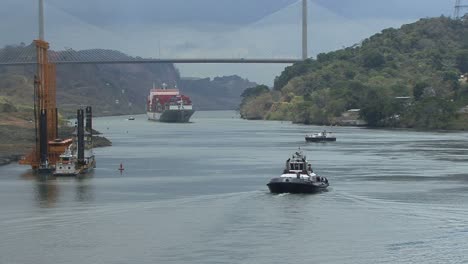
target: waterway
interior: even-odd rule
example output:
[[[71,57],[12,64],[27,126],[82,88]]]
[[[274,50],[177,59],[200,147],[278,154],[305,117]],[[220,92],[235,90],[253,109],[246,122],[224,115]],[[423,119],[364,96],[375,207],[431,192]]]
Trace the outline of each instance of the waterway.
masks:
[[[130,122],[123,117],[95,118],[95,127],[113,141],[113,147],[95,149],[97,167],[92,176],[83,179],[61,178],[42,181],[35,178],[27,168],[15,164],[0,167],[0,263],[77,263],[256,263],[468,263],[468,133],[423,132],[400,130],[376,130],[348,127],[326,128],[336,133],[338,141],[334,143],[305,143],[305,133],[321,131],[323,127],[297,125],[286,122],[240,120],[234,112],[196,112],[190,124],[166,124],[147,121],[144,116],[136,116],[136,120]],[[299,146],[312,162],[315,172],[328,178],[331,185],[329,192],[313,195],[271,195],[265,183],[281,173],[286,160]],[[121,162],[126,170],[122,174],[117,170]]]

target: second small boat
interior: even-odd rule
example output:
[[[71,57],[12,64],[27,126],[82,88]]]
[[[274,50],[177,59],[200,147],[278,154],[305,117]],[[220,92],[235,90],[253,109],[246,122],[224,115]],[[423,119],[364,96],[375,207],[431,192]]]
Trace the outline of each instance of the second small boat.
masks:
[[[336,141],[336,137],[333,133],[325,131],[317,133],[315,133],[310,135],[306,135],[304,139],[308,142],[332,142]]]

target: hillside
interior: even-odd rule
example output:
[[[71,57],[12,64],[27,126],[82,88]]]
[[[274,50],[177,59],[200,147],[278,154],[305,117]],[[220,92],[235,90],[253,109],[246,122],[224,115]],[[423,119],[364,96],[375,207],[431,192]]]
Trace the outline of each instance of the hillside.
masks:
[[[74,115],[75,109],[81,105],[85,104],[93,106],[96,115],[112,115],[144,113],[146,104],[146,97],[154,82],[158,86],[166,82],[169,86],[178,85],[182,91],[192,97],[196,110],[230,110],[238,108],[242,91],[257,84],[236,76],[217,77],[212,80],[208,78],[189,78],[181,79],[178,71],[173,64],[125,64],[81,65],[57,65],[57,102],[61,113],[66,116]],[[33,66],[0,66],[0,96],[20,112],[32,112],[33,85],[33,78],[35,71]],[[50,51],[49,57],[59,59],[91,59],[95,58],[127,60],[133,58],[118,51],[97,49],[81,51],[69,50],[61,52]],[[4,61],[31,61],[33,46],[19,45],[9,45],[0,50],[0,57]],[[11,115],[18,111],[9,111]],[[0,107],[0,113],[4,111]]]
[[[93,106],[97,115],[109,115],[139,113],[144,113],[146,96],[154,81],[158,85],[163,83],[176,84],[180,77],[177,69],[171,64],[137,64],[133,65],[127,64],[104,64],[102,65],[57,65],[57,101],[60,112],[68,116],[74,113],[76,108],[84,104]],[[34,66],[0,66],[0,96],[6,97],[11,102],[20,106],[31,107],[33,94],[33,80],[35,72]],[[102,58],[125,59],[131,59],[131,57],[117,51],[109,50],[98,50],[72,51],[68,50],[63,52],[50,51],[50,57],[61,58],[67,56],[84,58],[98,56]],[[11,60],[22,60],[26,54],[30,54],[31,46],[22,45],[10,46],[0,49],[0,58]]]
[[[241,94],[246,89],[256,86],[257,84],[246,79],[244,79],[238,76],[226,76],[222,77],[215,77],[214,79],[206,78],[199,79],[195,78],[182,78],[179,82],[181,88],[183,92],[191,97],[196,110],[234,110],[238,109],[241,102]]]
[[[125,65],[60,65],[57,69],[57,101],[61,110],[68,111],[76,108],[77,105],[87,102],[95,108],[98,115],[112,115],[138,113],[144,113],[146,98],[153,82],[159,85],[165,83],[174,84],[180,79],[177,71],[173,65],[167,64],[145,64],[133,65],[127,64]]]
[[[282,120],[289,120],[300,123],[327,124],[338,123],[344,111],[351,109],[361,109],[360,116],[371,126],[411,127],[437,129],[463,128],[468,125],[463,115],[457,114],[457,110],[468,104],[468,86],[460,75],[468,72],[468,19],[454,20],[444,17],[419,20],[421,21],[403,26],[399,29],[387,29],[351,47],[333,52],[318,55],[316,59],[310,59],[286,68],[281,75],[276,78],[272,91],[256,89],[261,92],[246,93],[241,108],[241,113],[244,118],[258,118]]]

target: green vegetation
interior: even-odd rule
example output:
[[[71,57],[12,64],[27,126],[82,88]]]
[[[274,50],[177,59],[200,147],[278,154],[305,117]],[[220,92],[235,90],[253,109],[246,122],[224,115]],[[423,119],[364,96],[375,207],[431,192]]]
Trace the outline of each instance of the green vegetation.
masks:
[[[83,105],[92,105],[95,114],[100,116],[145,113],[145,99],[154,81],[159,85],[164,82],[174,85],[179,78],[178,71],[171,65],[160,64],[160,65],[57,65],[57,102],[59,110],[64,116],[69,117],[76,115],[76,109]],[[27,66],[0,66],[0,96],[12,103],[19,111],[23,110],[32,112],[33,106],[33,89],[34,69]],[[5,112],[0,109],[0,113]]]
[[[154,82],[159,88],[164,82],[170,87],[178,86],[186,94],[190,96],[197,110],[233,110],[239,107],[240,101],[240,95],[243,90],[257,84],[236,76],[230,76],[211,78],[181,78],[179,73],[173,64],[156,64],[136,64],[72,65],[57,65],[57,101],[59,110],[66,116],[70,117],[75,115],[75,110],[82,105],[92,105],[95,115],[116,115],[145,113],[147,95]],[[34,66],[0,66],[0,95],[5,97],[16,106],[27,107],[32,109]],[[133,58],[115,50],[100,50],[96,50],[56,52],[50,51],[51,57],[91,57],[95,56],[113,59],[129,60]],[[35,47],[22,45],[10,45],[0,48],[0,58],[16,61],[28,60],[33,62],[34,58],[24,57]]]
[[[272,97],[267,86],[263,85],[259,85],[254,87],[246,89],[241,95],[243,99],[241,103],[240,112],[242,118],[251,119],[262,119],[266,113],[271,107],[272,101]]]
[[[191,97],[195,110],[236,110],[241,102],[241,94],[245,89],[257,85],[255,83],[235,75],[231,76],[216,77],[212,79],[208,78],[182,78],[179,82],[182,92]]]
[[[403,26],[399,29],[386,29],[354,46],[329,53],[319,54],[316,59],[310,59],[286,68],[275,80],[273,90],[267,91],[258,87],[245,92],[240,114],[245,118],[279,120],[289,120],[295,122],[309,124],[334,124],[339,122],[343,113],[350,109],[361,109],[360,115],[371,127],[405,127],[427,129],[459,129],[468,127],[464,114],[457,114],[458,110],[468,104],[468,85],[466,79],[461,81],[460,76],[468,72],[468,19],[454,20],[444,17],[423,19],[415,23]],[[259,89],[260,93],[252,92]]]

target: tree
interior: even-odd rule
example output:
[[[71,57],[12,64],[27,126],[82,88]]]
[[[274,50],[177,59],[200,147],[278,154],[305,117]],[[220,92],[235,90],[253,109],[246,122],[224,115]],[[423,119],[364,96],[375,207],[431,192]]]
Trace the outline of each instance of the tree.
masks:
[[[263,93],[269,92],[271,90],[265,85],[257,85],[257,86],[245,89],[241,95],[241,97],[245,98],[258,96],[259,95]]]
[[[312,70],[317,66],[316,61],[315,61],[311,59],[306,59],[306,60],[295,64],[291,66],[286,67],[284,71],[283,71],[281,75],[276,77],[274,83],[274,90],[281,90],[290,80],[299,75],[303,75]]]
[[[467,49],[459,51],[456,55],[456,64],[458,69],[463,73],[468,73],[468,51]]]
[[[262,119],[267,112],[267,111],[271,106],[273,102],[270,90],[266,85],[257,85],[257,86],[245,89],[241,96],[243,98],[241,103],[240,108],[241,117],[248,119]]]
[[[423,97],[425,89],[430,86],[425,82],[418,82],[413,88],[413,95],[416,101],[420,100]]]
[[[410,120],[410,126],[417,128],[440,129],[446,129],[452,120],[456,119],[456,107],[454,103],[448,100],[443,99],[435,97],[428,97],[430,98],[425,98],[420,101],[415,103],[408,112],[408,117],[404,117]]]
[[[385,59],[383,55],[379,52],[375,50],[370,50],[372,51],[366,51],[363,55],[363,65],[368,68],[377,68],[381,66],[385,63]]]
[[[360,117],[366,121],[368,125],[372,127],[395,126],[402,111],[401,106],[395,100],[395,99],[385,94],[381,91],[374,90],[370,90],[367,95],[360,111]]]

